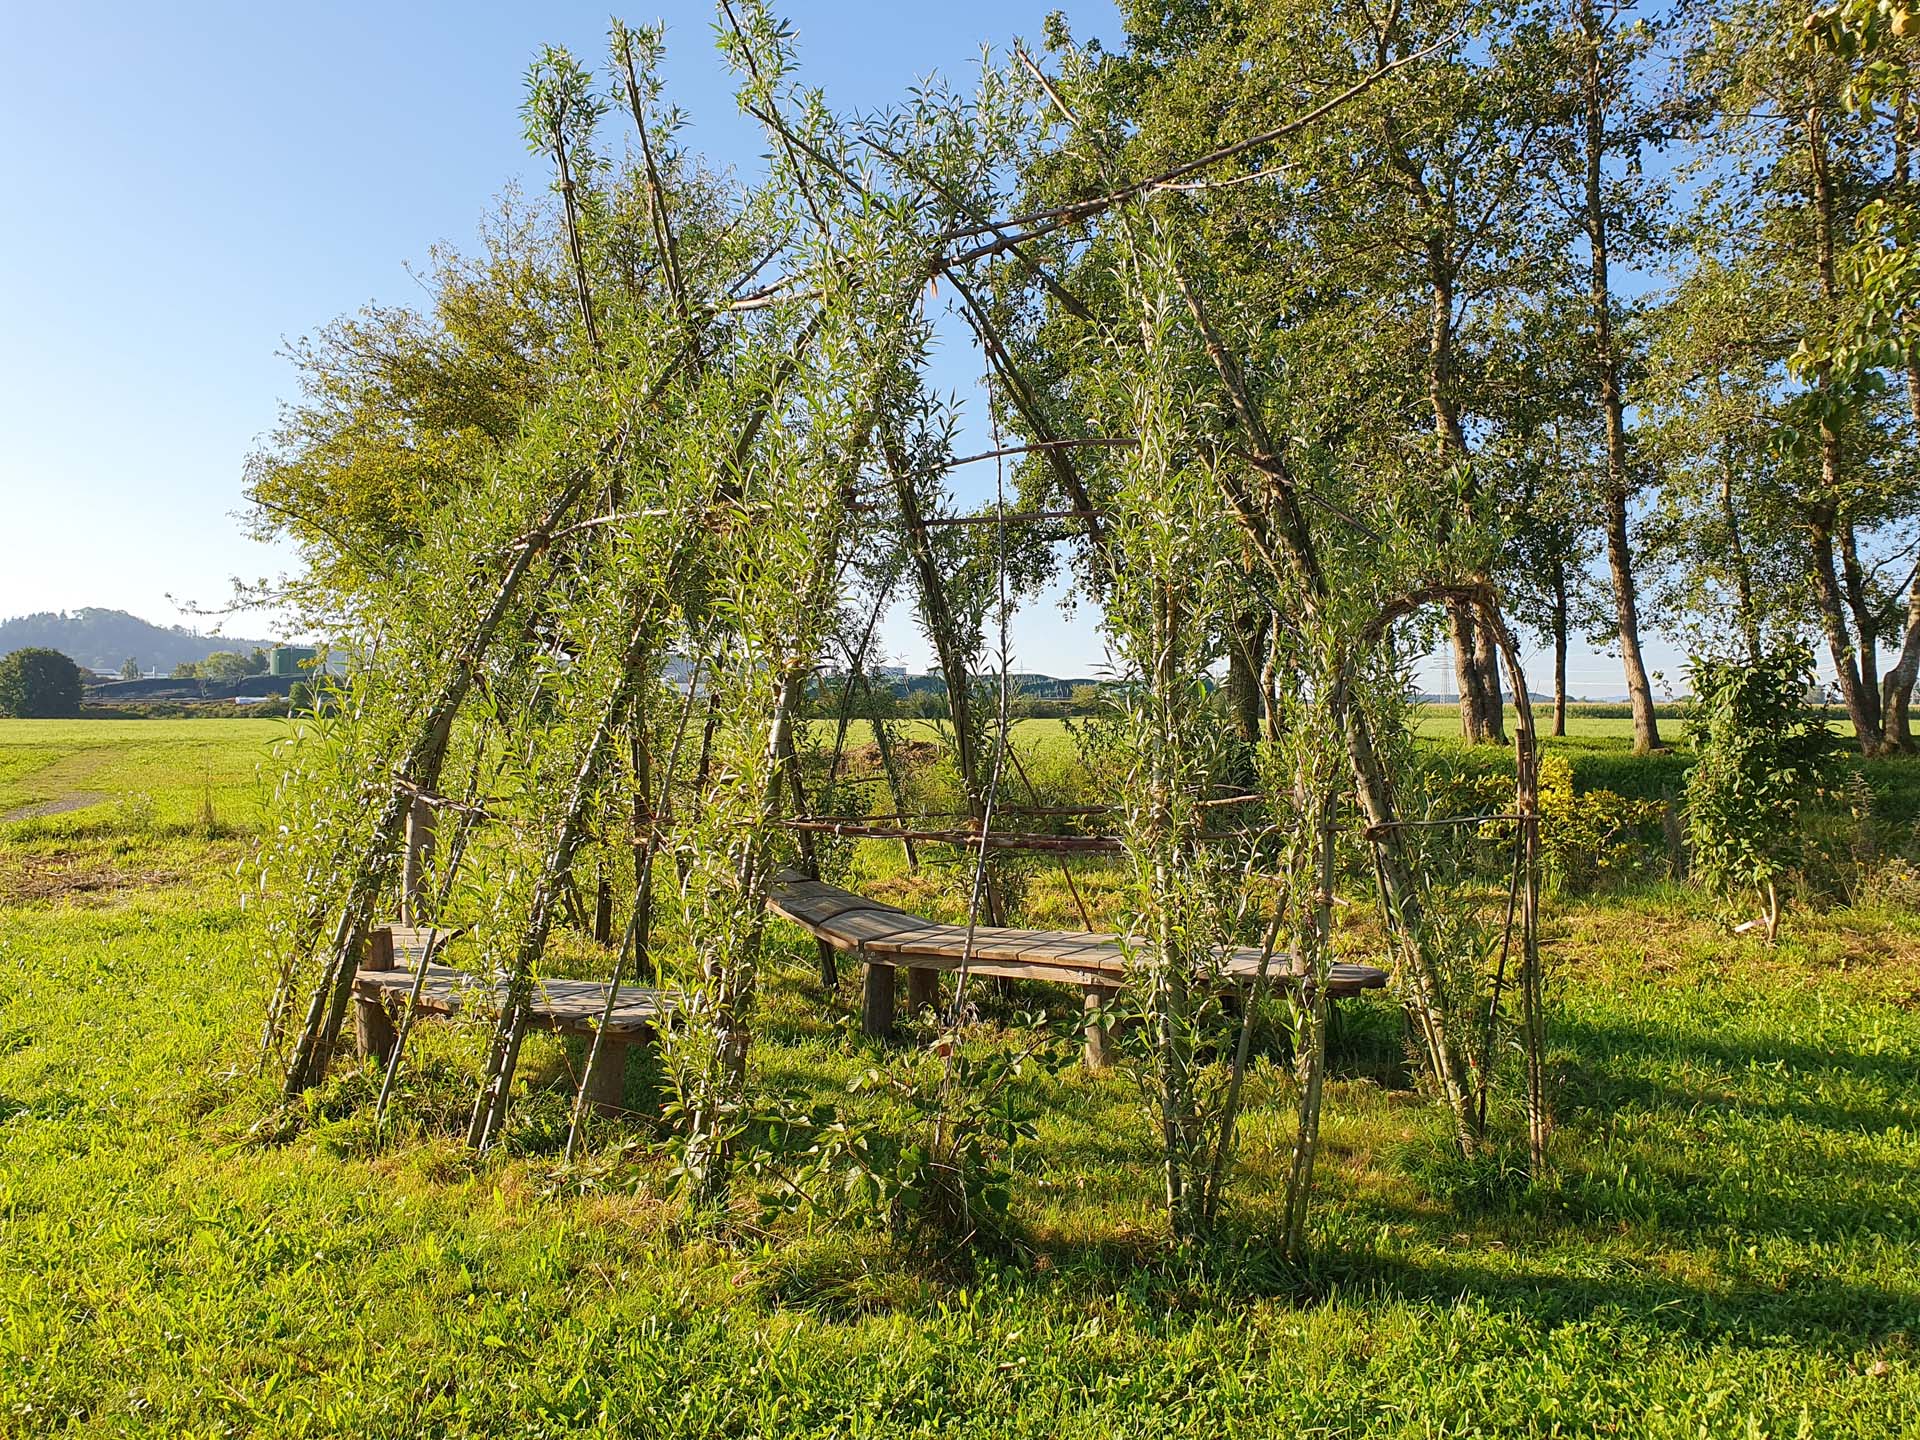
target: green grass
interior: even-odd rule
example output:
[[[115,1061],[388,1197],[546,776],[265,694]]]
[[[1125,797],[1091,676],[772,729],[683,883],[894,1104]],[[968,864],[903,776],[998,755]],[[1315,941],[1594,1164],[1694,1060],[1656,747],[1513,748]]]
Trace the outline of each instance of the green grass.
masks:
[[[1072,727],[1090,722],[1082,720],[1040,719],[1015,719],[1009,727],[1010,736],[1024,751],[1071,746]],[[893,721],[893,730],[903,741],[937,742],[944,731],[944,722],[915,718]],[[871,723],[857,718],[849,723],[848,744],[851,749],[873,744]],[[833,720],[816,720],[810,722],[811,732],[816,742],[824,748],[831,746],[837,726]]]
[[[645,1125],[603,1127],[590,1165],[562,1172],[550,1123],[571,1056],[554,1044],[530,1053],[507,1155],[477,1166],[431,1120],[466,1097],[471,1037],[442,1026],[422,1046],[396,1144],[370,1145],[352,1065],[320,1093],[296,1132],[251,1133],[265,1106],[250,1047],[266,983],[230,867],[265,816],[254,771],[272,725],[195,721],[54,729],[0,721],[0,803],[42,797],[85,745],[87,789],[151,796],[0,827],[0,969],[0,1432],[25,1435],[1142,1435],[1912,1436],[1920,1427],[1920,920],[1906,909],[1794,913],[1779,950],[1729,936],[1695,895],[1665,887],[1560,905],[1548,934],[1558,1121],[1553,1179],[1533,1189],[1448,1158],[1431,1104],[1405,1085],[1401,1019],[1384,999],[1347,1009],[1308,1275],[1284,1275],[1269,1259],[1291,1084],[1271,1063],[1258,1068],[1229,1243],[1200,1258],[1171,1258],[1158,1239],[1151,1143],[1125,1080],[1061,1066],[1024,1079],[1017,1098],[1039,1125],[1015,1186],[1026,1253],[962,1276],[916,1263],[881,1240],[744,1228],[724,1243],[677,1234],[664,1161]],[[838,1100],[867,1065],[907,1062],[849,1032],[859,999],[851,975],[825,1003],[810,985],[811,950],[782,931],[754,1059],[764,1082]],[[62,888],[60,865],[97,863],[166,877],[104,889]],[[195,831],[208,792],[220,823],[211,839]]]
[[[97,795],[96,805],[139,796],[153,802],[161,822],[198,813],[205,798],[212,797],[217,813],[236,822],[257,820],[263,767],[270,759],[271,745],[286,732],[284,720],[0,720],[0,816],[37,803]]]
[[[24,720],[0,719],[0,904],[56,896],[84,905],[218,870],[229,875],[251,837],[267,821],[272,785],[272,746],[286,733],[285,722],[266,720]]]
[[[1617,740],[1630,745],[1634,735],[1633,721],[1624,706],[1600,705],[1585,707],[1569,705],[1566,740]],[[1459,735],[1458,705],[1450,703],[1427,703],[1416,706],[1416,730],[1423,738],[1454,739]],[[1685,722],[1679,706],[1656,706],[1657,722],[1663,741],[1671,746],[1685,744]],[[1552,725],[1552,702],[1542,701],[1534,704],[1534,718],[1544,737]],[[1828,721],[1835,734],[1848,737],[1853,735],[1852,723],[1840,714]],[[1514,722],[1516,712],[1510,703],[1506,711],[1510,728]]]

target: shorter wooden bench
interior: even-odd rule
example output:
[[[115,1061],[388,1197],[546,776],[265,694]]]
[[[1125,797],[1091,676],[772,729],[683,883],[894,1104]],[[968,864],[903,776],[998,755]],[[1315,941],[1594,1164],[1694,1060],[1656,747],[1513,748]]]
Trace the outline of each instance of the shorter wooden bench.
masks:
[[[355,1025],[360,1051],[385,1063],[397,1041],[396,1022],[403,1016],[421,964],[456,932],[392,925],[370,931],[365,962],[355,976]],[[655,1042],[657,1023],[671,1004],[670,996],[660,990],[622,986],[587,1084],[589,1098],[603,1112],[620,1110],[628,1048]],[[593,981],[552,978],[536,980],[528,1022],[535,1028],[591,1038],[599,1028],[607,997],[607,986]],[[418,1001],[418,1018],[450,1018],[469,1008],[496,1015],[506,999],[506,982],[484,982],[457,968],[428,962]]]
[[[1086,1032],[1085,1063],[1096,1068],[1107,1060],[1108,1034],[1097,1016],[1123,984],[1129,961],[1119,936],[1071,931],[1042,931],[983,926],[968,926],[937,923],[789,870],[776,875],[770,894],[770,908],[839,951],[856,955],[864,963],[863,1028],[875,1037],[889,1033],[894,1023],[896,968],[909,970],[909,1004],[915,1009],[939,1003],[939,972],[965,967],[973,975],[1048,981],[1080,987],[1090,1017]],[[1365,964],[1337,963],[1328,971],[1328,997],[1339,998],[1386,985],[1387,971]],[[1262,954],[1257,947],[1240,947],[1223,958],[1222,979],[1240,987],[1251,985],[1259,975]],[[1275,953],[1268,962],[1269,981],[1305,989],[1310,981],[1294,957]]]

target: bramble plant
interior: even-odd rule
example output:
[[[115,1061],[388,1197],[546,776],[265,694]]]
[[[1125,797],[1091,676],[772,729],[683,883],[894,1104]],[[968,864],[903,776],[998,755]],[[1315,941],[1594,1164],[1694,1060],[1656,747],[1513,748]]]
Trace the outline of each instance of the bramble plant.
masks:
[[[1838,741],[1809,703],[1813,657],[1804,649],[1787,649],[1748,663],[1699,656],[1688,667],[1693,700],[1685,723],[1700,758],[1687,773],[1687,832],[1695,875],[1734,904],[1746,897],[1758,898],[1769,944],[1777,938],[1781,909],[1779,882],[1800,855],[1804,840],[1799,822],[1804,805],[1832,775]]]

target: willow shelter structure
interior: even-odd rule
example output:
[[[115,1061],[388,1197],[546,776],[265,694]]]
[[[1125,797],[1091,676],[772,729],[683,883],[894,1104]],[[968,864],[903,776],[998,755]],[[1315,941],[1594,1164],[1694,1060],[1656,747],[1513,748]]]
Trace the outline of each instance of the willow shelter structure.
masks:
[[[552,325],[541,385],[510,440],[425,520],[401,561],[365,574],[352,601],[356,679],[338,719],[290,754],[288,825],[265,865],[282,979],[263,1033],[290,1099],[323,1082],[356,998],[390,1099],[415,1019],[467,1009],[491,1028],[467,1136],[483,1152],[501,1135],[523,1039],[532,1028],[576,1029],[591,1041],[573,1117],[607,1096],[603,1047],[657,1039],[690,1207],[722,1210],[756,1098],[750,1056],[768,914],[787,914],[819,941],[823,982],[841,953],[863,959],[868,1028],[889,1028],[893,970],[908,968],[916,1007],[952,972],[938,1055],[960,1064],[968,974],[1059,978],[1138,1020],[1132,1066],[1153,1106],[1171,1228],[1194,1234],[1218,1214],[1257,1014],[1279,989],[1296,997],[1300,1092],[1286,1243],[1298,1248],[1317,1140],[1331,1001],[1393,977],[1464,1149],[1483,1143],[1489,1077],[1517,1049],[1533,1156],[1544,1161],[1535,764],[1526,688],[1493,586],[1470,566],[1471,515],[1433,532],[1422,509],[1298,448],[1239,343],[1262,323],[1209,265],[1192,198],[1255,168],[1268,148],[1426,58],[1413,51],[1310,98],[1287,124],[1143,177],[1126,175],[1070,103],[1079,54],[1052,75],[1023,50],[985,71],[972,96],[930,86],[893,114],[849,120],[800,85],[792,37],[757,4],[721,0],[721,44],[771,149],[764,177],[722,182],[679,149],[657,77],[661,35],[615,25],[608,85],[559,50],[534,66],[524,116],[555,175]],[[895,818],[888,833],[932,835],[964,859],[965,922],[944,926],[824,884],[819,849],[835,826],[873,824],[872,807],[837,812],[848,708],[828,727],[806,717],[811,680],[830,658],[857,694],[880,612],[897,593],[910,597],[949,685],[945,741],[964,814]],[[1016,832],[1005,626],[1020,574],[1053,546],[1069,550],[1124,675],[1106,760],[1117,780],[1097,836]],[[1407,625],[1442,605],[1470,614],[1494,636],[1520,707],[1513,809],[1434,823],[1396,808]],[[1502,827],[1514,854],[1497,970],[1462,989],[1450,928],[1430,923],[1421,837],[1430,823]],[[1126,877],[1126,934],[1033,934],[1011,923],[1001,857],[1099,848]],[[957,417],[926,381],[938,296],[970,331],[990,394],[994,449],[956,456]],[[1340,875],[1359,874],[1380,908],[1373,966],[1352,955],[1333,918]],[[1255,722],[1237,733],[1205,677],[1251,634]],[[605,979],[563,985],[548,965],[555,933],[570,927],[603,942]],[[1035,147],[1074,159],[1070,194],[1037,192],[1016,178]],[[958,466],[990,463],[1000,477],[990,506],[961,511],[949,483]],[[431,935],[459,929],[462,961],[443,966]],[[999,685],[975,683],[997,623]],[[429,937],[385,927],[395,912]]]

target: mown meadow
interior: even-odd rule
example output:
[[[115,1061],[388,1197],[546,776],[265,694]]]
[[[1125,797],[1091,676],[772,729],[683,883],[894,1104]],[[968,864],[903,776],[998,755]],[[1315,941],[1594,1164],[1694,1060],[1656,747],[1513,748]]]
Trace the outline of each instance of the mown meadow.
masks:
[[[1418,1089],[1398,1006],[1382,994],[1342,1007],[1308,1267],[1285,1271],[1270,1259],[1274,1195],[1287,1160],[1290,1069],[1276,1049],[1259,1063],[1225,1238],[1197,1254],[1168,1250],[1146,1123],[1124,1077],[1076,1067],[1073,1003],[1035,988],[981,1002],[1010,1045],[1040,1046],[1009,1096],[1033,1130],[1015,1152],[1014,1243],[963,1263],[928,1259],[884,1234],[742,1213],[721,1235],[684,1234],[638,1066],[628,1080],[635,1116],[600,1125],[582,1162],[562,1164],[567,1078],[579,1055],[551,1039],[529,1052],[508,1142],[476,1161],[449,1119],[470,1099],[476,1036],[448,1026],[422,1036],[388,1132],[368,1125],[368,1075],[349,1061],[292,1116],[277,1114],[256,1053],[267,975],[247,899],[247,852],[273,822],[269,775],[279,722],[0,722],[0,824],[0,1429],[12,1434],[1389,1435],[1885,1436],[1920,1433],[1920,899],[1898,855],[1911,838],[1916,771],[1909,761],[1867,767],[1882,863],[1792,909],[1778,947],[1732,932],[1709,900],[1650,866],[1549,900],[1546,933],[1555,1119],[1551,1176],[1536,1183],[1454,1157],[1439,1110]],[[823,998],[810,943],[782,928],[754,1060],[766,1091],[841,1101],[869,1069],[913,1064],[913,1051],[859,1036],[857,975]],[[1604,720],[1557,744],[1577,780],[1655,799],[1670,792],[1685,756],[1636,759]],[[953,897],[934,880],[897,874],[897,845],[865,840],[845,863],[859,881],[936,908]],[[1030,721],[1016,735],[1041,787],[1073,766],[1064,726]],[[1064,881],[1036,867],[1024,903],[1044,923],[1070,923]],[[1095,862],[1077,862],[1083,900],[1105,907],[1118,883]],[[1341,932],[1360,959],[1371,935],[1357,908]]]

